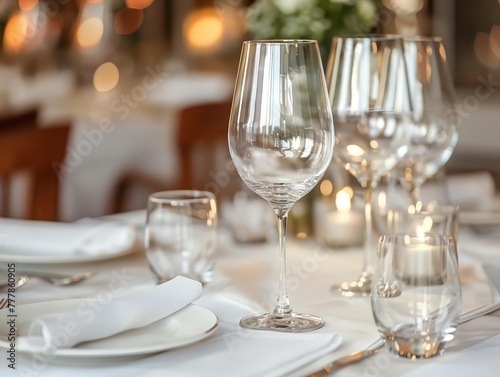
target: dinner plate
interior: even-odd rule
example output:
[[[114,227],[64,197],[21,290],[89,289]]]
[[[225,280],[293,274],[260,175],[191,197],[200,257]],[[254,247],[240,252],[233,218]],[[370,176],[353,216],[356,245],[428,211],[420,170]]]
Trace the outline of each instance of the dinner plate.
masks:
[[[53,357],[107,357],[132,356],[155,353],[185,346],[199,341],[207,337],[215,331],[218,325],[218,320],[215,314],[209,310],[200,306],[190,304],[181,310],[165,318],[143,327],[126,331],[110,337],[80,344],[68,349],[50,349],[45,353]],[[24,337],[27,335],[29,323],[34,319],[42,315],[75,309],[83,302],[87,302],[87,299],[73,299],[20,305],[16,307],[18,332],[16,342],[16,351],[41,354],[39,350],[31,347]],[[8,338],[10,329],[7,319],[7,309],[2,309],[0,313],[0,348],[10,349],[10,342]]]

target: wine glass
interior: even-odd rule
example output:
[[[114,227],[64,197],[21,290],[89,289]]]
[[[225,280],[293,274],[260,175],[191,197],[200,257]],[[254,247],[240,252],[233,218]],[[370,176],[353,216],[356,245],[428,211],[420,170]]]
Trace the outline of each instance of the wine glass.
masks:
[[[371,35],[359,37],[337,37],[333,38],[327,69],[327,82],[336,131],[334,155],[357,180],[365,191],[365,216],[366,224],[362,272],[357,280],[343,283],[337,288],[343,296],[369,295],[371,291],[371,281],[373,273],[373,262],[376,251],[377,233],[373,227],[373,193],[382,174],[391,170],[406,152],[409,138],[407,119],[411,112],[411,104],[408,91],[402,37],[388,35]]]
[[[280,255],[279,282],[277,304],[272,312],[248,316],[240,320],[240,325],[245,328],[291,332],[309,331],[322,327],[324,323],[322,319],[312,315],[295,313],[291,308],[286,283],[286,250],[285,245],[288,213],[295,202],[309,192],[322,177],[332,158],[334,140],[332,112],[329,106],[325,79],[317,42],[312,40],[263,40],[243,42],[229,124],[229,149],[237,171],[247,186],[270,203],[277,217]]]
[[[440,168],[448,161],[458,141],[457,115],[455,111],[455,95],[453,83],[447,66],[445,49],[441,37],[417,37],[404,40],[405,56],[408,74],[408,80],[413,108],[413,113],[411,119],[411,136],[408,151],[404,157],[400,159],[396,167],[396,175],[401,185],[407,189],[410,196],[412,206],[417,212],[423,207],[420,198],[420,190],[425,181],[435,175]]]

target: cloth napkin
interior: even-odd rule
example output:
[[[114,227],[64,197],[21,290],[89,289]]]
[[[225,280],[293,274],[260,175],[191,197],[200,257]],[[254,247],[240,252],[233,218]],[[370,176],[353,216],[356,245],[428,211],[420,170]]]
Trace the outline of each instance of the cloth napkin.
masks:
[[[341,336],[332,330],[331,324],[328,320],[323,328],[315,331],[302,333],[285,333],[244,329],[239,326],[239,320],[246,315],[264,311],[261,307],[251,302],[240,294],[233,292],[217,292],[204,295],[194,303],[213,311],[219,319],[219,327],[216,332],[204,341],[190,347],[173,350],[148,360],[149,364],[168,365],[169,374],[178,377],[195,377],[200,376],[200,370],[204,375],[217,376],[259,377],[264,376],[286,376],[336,349],[342,342]]]
[[[179,276],[160,285],[140,289],[119,297],[115,297],[106,305],[101,305],[102,310],[93,312],[93,316],[82,315],[81,304],[66,312],[56,313],[42,316],[33,320],[29,325],[29,332],[25,338],[19,338],[20,345],[27,343],[31,349],[43,351],[60,348],[70,348],[80,343],[108,337],[128,330],[146,326],[170,315],[183,308],[201,296],[202,292],[202,286],[200,282],[185,277]]]
[[[116,222],[106,222],[88,219],[84,219],[71,223],[43,221],[35,221],[0,218],[0,254],[9,254],[43,256],[83,255],[94,256],[106,254],[111,254],[128,249],[135,243],[136,233],[132,226]]]
[[[422,186],[421,195],[425,202],[434,199],[442,202],[447,200],[451,205],[459,206],[461,211],[483,211],[490,210],[495,198],[496,190],[494,179],[490,172],[483,171],[447,175],[445,180],[430,181]]]

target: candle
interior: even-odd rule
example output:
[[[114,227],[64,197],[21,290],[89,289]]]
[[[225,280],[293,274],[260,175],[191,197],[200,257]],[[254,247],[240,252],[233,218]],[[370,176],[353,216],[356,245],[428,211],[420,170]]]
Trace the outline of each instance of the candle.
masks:
[[[433,246],[422,243],[423,244],[407,245],[403,250],[395,251],[398,252],[396,262],[397,274],[406,284],[417,285],[442,284],[445,279],[445,262],[444,255],[438,246]]]
[[[317,236],[330,246],[337,247],[356,246],[362,244],[364,239],[364,218],[361,212],[351,210],[350,196],[347,190],[343,189],[338,192],[336,196],[336,210],[332,210],[331,208],[323,209],[317,222]]]

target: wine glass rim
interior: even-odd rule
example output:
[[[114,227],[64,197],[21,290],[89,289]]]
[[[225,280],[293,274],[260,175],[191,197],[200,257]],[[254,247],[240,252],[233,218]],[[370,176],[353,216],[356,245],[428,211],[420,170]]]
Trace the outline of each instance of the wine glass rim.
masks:
[[[317,40],[309,39],[257,39],[255,40],[249,40],[242,42],[245,44],[265,44],[272,45],[293,44],[317,44]]]
[[[410,37],[406,37],[404,38],[404,42],[425,42],[442,43],[443,41],[443,39],[441,37],[437,36],[414,36]]]
[[[364,40],[376,41],[393,40],[403,40],[403,37],[401,35],[393,34],[354,34],[352,35],[343,35],[335,36],[334,35],[333,40],[355,40],[359,41]]]
[[[167,190],[153,193],[149,197],[149,201],[155,203],[163,203],[175,201],[176,202],[188,202],[190,203],[203,202],[203,201],[215,199],[215,194],[209,191],[195,190]]]

